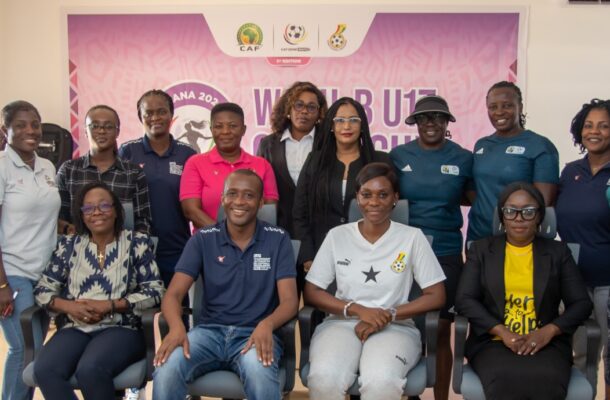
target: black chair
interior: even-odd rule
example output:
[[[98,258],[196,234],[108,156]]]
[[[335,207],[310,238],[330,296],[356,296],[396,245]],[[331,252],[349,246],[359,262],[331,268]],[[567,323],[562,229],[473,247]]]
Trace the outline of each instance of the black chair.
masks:
[[[38,155],[51,161],[57,169],[66,161],[72,158],[73,146],[73,139],[69,131],[56,124],[48,123],[42,123],[42,138],[37,151]]]
[[[245,399],[246,395],[241,381],[238,375],[231,371],[225,370],[217,370],[201,376],[188,386],[188,394],[192,396],[202,396],[229,399]],[[279,376],[280,386],[285,396],[294,389],[296,360],[295,335],[296,319],[292,319],[275,332],[283,342],[284,352],[279,363]],[[194,283],[195,291],[192,310],[187,308],[183,312],[192,313],[195,317],[200,315],[199,309],[202,303],[203,291],[203,283],[200,278]],[[162,339],[169,331],[169,326],[161,313],[158,323],[159,330]],[[150,336],[154,336],[154,320],[150,318],[144,321],[145,331]],[[295,260],[299,252],[300,242],[293,239],[292,244]],[[197,325],[196,319],[193,325]]]
[[[464,363],[464,355],[466,338],[469,324],[467,318],[457,315],[455,319],[455,326],[453,376],[453,389],[455,393],[463,395],[464,399],[471,400],[485,400],[482,383],[470,365]],[[596,369],[596,353],[600,340],[600,328],[594,320],[590,319],[583,324],[587,336],[586,349],[586,371],[584,375],[578,368],[572,367],[566,400],[581,400],[593,398]],[[553,240],[557,235],[556,226],[556,215],[553,207],[545,207],[545,217],[541,223],[537,236]],[[493,225],[493,235],[504,234],[505,230],[499,219],[498,210],[494,208]],[[568,245],[576,262],[578,261],[578,245],[572,246]]]

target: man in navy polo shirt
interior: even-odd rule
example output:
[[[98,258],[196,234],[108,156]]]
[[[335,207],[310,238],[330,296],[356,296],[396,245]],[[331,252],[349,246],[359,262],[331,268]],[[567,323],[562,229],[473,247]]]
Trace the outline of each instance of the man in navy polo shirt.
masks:
[[[155,357],[153,400],[183,400],[187,393],[187,384],[205,373],[220,369],[231,369],[241,377],[248,400],[279,400],[281,396],[279,384],[278,364],[283,348],[273,331],[295,316],[298,308],[295,262],[289,235],[283,230],[256,219],[256,213],[263,204],[263,182],[253,171],[241,169],[230,174],[226,180],[222,199],[226,220],[199,230],[189,240],[175,269],[175,273],[162,303],[162,311],[170,328]],[[201,273],[203,277],[203,305],[198,324],[187,334],[181,319],[181,302],[192,284]]]
[[[182,212],[179,196],[180,181],[183,168],[187,160],[197,152],[188,145],[175,140],[169,132],[174,110],[172,98],[165,92],[154,89],[143,94],[137,103],[138,117],[142,123],[145,133],[144,137],[124,143],[120,148],[118,156],[139,165],[144,170],[147,179],[152,218],[152,235],[159,238],[156,254],[156,260],[159,267],[162,279],[167,288],[173,275],[175,266],[190,235],[189,224]]]

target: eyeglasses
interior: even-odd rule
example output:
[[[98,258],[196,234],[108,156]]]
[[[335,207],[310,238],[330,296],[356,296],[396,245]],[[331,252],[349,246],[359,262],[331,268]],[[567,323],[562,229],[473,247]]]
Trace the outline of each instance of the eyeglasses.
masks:
[[[100,211],[101,213],[105,214],[110,212],[113,208],[114,204],[110,203],[106,203],[104,202],[97,205],[84,205],[80,208],[82,213],[85,215],[92,215],[95,211],[96,209]]]
[[[517,215],[520,214],[523,220],[528,221],[533,220],[536,216],[538,212],[538,208],[534,207],[515,208],[511,207],[504,207],[500,210],[502,210],[503,216],[505,220],[512,220],[516,219]]]
[[[95,123],[91,123],[86,126],[93,132],[98,132],[102,131],[111,132],[117,129],[117,125],[106,124],[102,125],[102,124]]]
[[[438,124],[446,122],[448,119],[446,115],[442,113],[436,112],[434,113],[427,113],[419,114],[414,117],[417,124],[424,125],[422,124],[427,124],[428,122],[432,122]]]
[[[333,122],[337,125],[342,125],[346,124],[353,125],[361,123],[361,118],[357,117],[344,118],[342,117],[335,117],[334,119],[333,117]]]
[[[307,104],[301,101],[296,101],[293,105],[294,110],[299,112],[305,110],[310,113],[314,113],[318,111],[320,107],[318,104],[314,103],[307,103]]]

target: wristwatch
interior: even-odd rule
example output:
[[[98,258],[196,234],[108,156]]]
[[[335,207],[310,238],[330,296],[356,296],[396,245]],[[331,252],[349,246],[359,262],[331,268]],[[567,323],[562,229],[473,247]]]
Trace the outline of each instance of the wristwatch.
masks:
[[[392,307],[387,310],[391,313],[392,318],[392,322],[394,322],[396,319],[397,312],[396,308]]]

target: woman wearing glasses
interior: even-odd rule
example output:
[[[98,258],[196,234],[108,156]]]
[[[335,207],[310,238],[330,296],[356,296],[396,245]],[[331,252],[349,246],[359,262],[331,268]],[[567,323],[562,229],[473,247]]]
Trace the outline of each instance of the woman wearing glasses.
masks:
[[[449,134],[448,127],[449,122],[455,122],[455,117],[450,113],[446,100],[439,96],[431,95],[418,100],[413,111],[405,121],[408,125],[417,124],[419,138],[393,149],[390,154],[399,177],[400,185],[400,198],[409,199],[409,224],[420,229],[432,238],[432,247],[446,277],[445,283],[446,301],[440,315],[437,354],[437,378],[434,390],[436,400],[447,399],[449,395],[449,387],[451,375],[452,357],[450,342],[450,331],[453,315],[449,310],[454,307],[456,290],[463,264],[462,250],[463,242],[461,230],[463,219],[460,207],[466,195],[466,186],[472,176],[472,154],[447,138]],[[470,198],[474,198],[474,193],[470,193]]]
[[[312,149],[319,149],[321,140],[320,123],[324,118],[327,111],[327,104],[324,95],[316,86],[309,82],[296,82],[283,93],[274,106],[271,118],[271,124],[273,133],[264,138],[260,143],[257,154],[269,161],[274,171],[277,183],[279,195],[278,210],[278,225],[287,230],[293,238],[294,232],[292,220],[292,212],[297,181],[306,159]]]
[[[69,379],[74,374],[85,399],[112,399],[115,395],[113,378],[130,365],[144,357],[145,347],[140,318],[143,311],[159,304],[164,290],[154,258],[153,245],[149,236],[138,232],[123,229],[124,213],[119,197],[103,182],[94,182],[84,186],[75,199],[73,217],[76,234],[63,236],[35,288],[36,303],[55,314],[58,331],[43,347],[37,357],[34,372],[44,398],[61,400],[75,398]]]
[[[491,235],[494,209],[499,194],[507,184],[519,181],[531,182],[541,192],[547,206],[554,204],[559,176],[559,168],[558,153],[554,145],[545,137],[525,128],[525,118],[521,90],[512,82],[502,81],[493,85],[487,93],[486,102],[488,117],[495,130],[493,134],[479,139],[474,146],[473,157],[473,175],[476,193],[476,198],[470,211],[467,237],[468,241],[477,240]]]
[[[320,124],[327,112],[327,103],[324,95],[316,86],[309,82],[296,82],[283,93],[274,106],[271,121],[273,133],[264,138],[260,143],[257,154],[270,162],[275,175],[279,193],[278,210],[278,225],[287,230],[291,237],[295,237],[294,232],[292,215],[297,182],[306,159],[312,149],[319,149],[322,135]],[[304,283],[304,272],[301,264],[298,269],[298,289],[301,293]]]
[[[33,288],[55,247],[57,239],[57,216],[60,206],[60,198],[54,180],[55,168],[51,162],[38,156],[36,152],[42,137],[41,118],[37,109],[30,103],[23,101],[15,101],[6,105],[1,112],[0,136],[6,135],[8,143],[5,150],[0,153],[0,323],[4,337],[8,345],[4,369],[1,399],[23,400],[32,399],[33,390],[25,385],[22,379],[25,346],[19,319],[22,312],[34,304]],[[41,331],[37,331],[35,339],[37,346],[42,344]]]
[[[565,399],[572,362],[572,335],[576,329],[590,314],[592,307],[584,282],[567,246],[562,242],[536,237],[536,233],[545,213],[544,196],[530,183],[516,182],[507,186],[500,195],[497,205],[500,220],[505,228],[506,234],[485,238],[471,244],[457,291],[456,306],[459,313],[470,320],[470,333],[466,345],[466,357],[481,380],[487,399],[513,399],[518,398]],[[559,305],[562,301],[565,309],[560,316]]]
[[[367,116],[361,104],[349,97],[343,97],[335,102],[329,109],[322,126],[320,149],[312,151],[305,162],[297,184],[293,213],[295,236],[302,242],[298,262],[303,265],[306,273],[310,268],[316,253],[329,230],[334,227],[347,222],[350,203],[355,196],[355,178],[364,166],[372,162],[384,162],[391,166],[391,162],[387,153],[375,151],[370,134]]]
[[[56,179],[61,199],[61,207],[59,217],[59,233],[74,233],[75,229],[72,219],[72,204],[76,195],[88,182],[105,182],[118,197],[121,203],[133,203],[134,217],[134,230],[150,234],[151,220],[151,215],[146,177],[142,169],[137,165],[123,160],[117,156],[117,140],[120,129],[120,121],[117,112],[107,105],[98,105],[90,108],[85,117],[87,135],[90,149],[86,154],[76,159],[66,161],[59,169]]]

